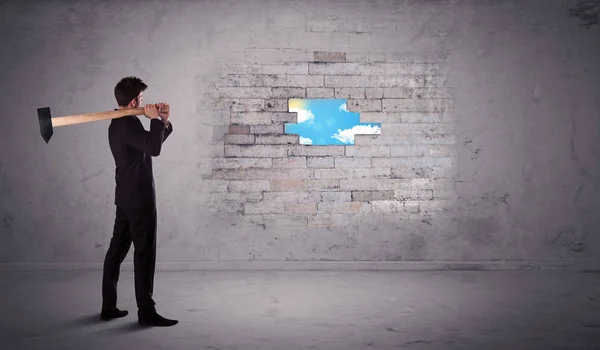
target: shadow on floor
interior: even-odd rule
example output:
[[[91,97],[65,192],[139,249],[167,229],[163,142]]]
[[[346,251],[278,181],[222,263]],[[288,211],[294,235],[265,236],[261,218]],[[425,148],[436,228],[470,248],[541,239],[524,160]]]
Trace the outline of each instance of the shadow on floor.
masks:
[[[133,321],[126,319],[132,315],[129,315],[120,319],[115,319],[108,321],[102,321],[100,318],[100,313],[97,314],[87,315],[68,320],[58,324],[55,329],[57,330],[72,330],[81,327],[105,325],[108,328],[102,327],[104,328],[92,333],[97,334],[116,334],[133,332],[143,330],[149,328],[138,325],[137,318]]]

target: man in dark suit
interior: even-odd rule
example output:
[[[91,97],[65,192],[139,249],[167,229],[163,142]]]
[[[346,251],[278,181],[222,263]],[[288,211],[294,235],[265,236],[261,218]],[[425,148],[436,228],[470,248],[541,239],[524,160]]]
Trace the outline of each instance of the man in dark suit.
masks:
[[[102,296],[103,300],[102,305],[101,319],[108,320],[126,316],[129,312],[117,309],[117,285],[121,265],[133,241],[134,247],[134,259],[135,291],[138,310],[138,321],[140,325],[157,326],[174,326],[178,320],[169,320],[159,315],[154,307],[155,303],[152,298],[156,256],[157,217],[155,187],[152,166],[152,158],[160,155],[163,143],[174,129],[169,121],[170,105],[163,103],[155,105],[144,105],[144,116],[151,119],[149,132],[145,130],[140,120],[134,115],[113,119],[108,130],[109,145],[116,164],[116,186],[115,195],[116,215],[113,233],[103,266]],[[125,77],[115,86],[114,93],[120,109],[140,107],[147,86],[141,79],[134,77]]]

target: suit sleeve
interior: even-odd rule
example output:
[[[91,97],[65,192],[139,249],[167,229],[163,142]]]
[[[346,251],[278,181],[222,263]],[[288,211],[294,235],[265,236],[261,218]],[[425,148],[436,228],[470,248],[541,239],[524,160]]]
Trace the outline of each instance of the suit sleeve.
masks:
[[[169,126],[165,128],[163,143],[165,141],[172,132],[173,131],[173,127],[171,122],[169,122]]]
[[[163,140],[165,132],[164,123],[158,119],[152,119],[150,125],[150,131],[146,131],[141,124],[133,123],[130,122],[126,124],[124,139],[126,144],[142,152],[155,157],[160,155]]]

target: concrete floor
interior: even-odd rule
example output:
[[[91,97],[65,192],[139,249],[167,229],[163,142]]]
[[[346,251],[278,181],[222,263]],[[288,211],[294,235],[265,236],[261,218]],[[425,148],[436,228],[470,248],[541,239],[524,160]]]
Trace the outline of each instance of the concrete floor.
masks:
[[[600,274],[534,271],[474,272],[427,272],[293,271],[279,272],[257,271],[232,272],[188,271],[183,272],[157,271],[155,282],[155,296],[158,312],[181,321],[176,327],[141,329],[137,326],[132,271],[122,271],[119,286],[119,307],[131,311],[127,317],[105,323],[99,321],[101,272],[97,271],[54,271],[50,272],[2,271],[0,282],[2,316],[0,323],[1,349],[54,349],[210,349],[214,350],[239,349],[427,349],[600,349]]]

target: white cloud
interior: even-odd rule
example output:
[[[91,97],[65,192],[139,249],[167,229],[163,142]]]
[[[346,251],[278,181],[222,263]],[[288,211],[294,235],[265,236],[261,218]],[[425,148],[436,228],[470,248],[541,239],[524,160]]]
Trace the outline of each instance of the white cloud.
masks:
[[[373,125],[357,125],[349,129],[344,130],[338,129],[338,132],[330,137],[337,139],[341,142],[351,144],[349,143],[354,143],[354,136],[357,134],[381,134],[381,130],[379,126]]]
[[[310,110],[298,108],[290,108],[289,111],[292,112],[296,112],[297,114],[297,123],[303,123],[307,122],[308,123],[312,123],[314,120],[314,115]]]
[[[347,108],[347,104],[346,103],[342,103],[339,107],[339,111],[346,112],[348,112]]]
[[[299,139],[300,140],[299,143],[302,144],[309,144],[307,145],[313,144],[313,140],[312,139],[300,136]]]

